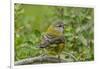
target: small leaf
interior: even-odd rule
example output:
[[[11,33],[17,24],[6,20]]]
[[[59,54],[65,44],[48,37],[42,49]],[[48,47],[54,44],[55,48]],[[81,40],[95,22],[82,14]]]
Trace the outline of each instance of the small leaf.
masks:
[[[83,45],[87,46],[87,41],[83,35],[81,35],[80,34],[79,39],[83,44]]]
[[[36,37],[40,37],[41,35],[40,31],[38,30],[34,30],[34,33]]]

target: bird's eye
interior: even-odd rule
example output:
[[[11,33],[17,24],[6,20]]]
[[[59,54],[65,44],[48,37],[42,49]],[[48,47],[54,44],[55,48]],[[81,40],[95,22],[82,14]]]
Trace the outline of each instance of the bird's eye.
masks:
[[[62,25],[57,26],[60,27],[62,27]]]
[[[56,25],[56,27],[61,27],[61,25]]]

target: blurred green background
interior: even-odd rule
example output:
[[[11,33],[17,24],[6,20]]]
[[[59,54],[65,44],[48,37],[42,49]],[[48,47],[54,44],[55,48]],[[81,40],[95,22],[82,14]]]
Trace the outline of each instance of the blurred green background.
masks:
[[[15,48],[14,46],[15,52],[15,61],[16,61],[27,58],[32,57],[34,57],[40,55],[40,49],[37,49],[36,46],[38,45],[39,41],[39,40],[41,36],[46,30],[50,24],[54,21],[58,19],[62,19],[67,26],[65,27],[64,32],[65,37],[66,41],[66,46],[64,50],[64,52],[71,54],[78,60],[76,61],[89,61],[94,60],[94,9],[92,8],[73,7],[56,6],[38,5],[22,4],[16,3],[14,6],[14,11],[15,29],[14,35],[15,41]],[[65,59],[71,58],[72,57],[68,57],[70,56],[65,55]]]

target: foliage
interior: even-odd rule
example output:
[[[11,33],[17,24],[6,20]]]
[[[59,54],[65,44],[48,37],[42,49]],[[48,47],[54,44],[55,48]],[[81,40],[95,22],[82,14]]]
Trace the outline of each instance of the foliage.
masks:
[[[35,5],[19,4],[15,4],[14,7],[14,12],[15,18],[14,16],[15,24],[15,30],[14,34],[15,40],[15,61],[17,61],[25,58],[32,57],[40,55],[41,50],[37,48],[38,43],[40,38],[44,33],[48,27],[54,20],[58,19],[62,19],[64,22],[66,24],[64,33],[66,41],[66,46],[64,50],[64,52],[72,54],[77,60],[78,61],[87,61],[94,60],[94,13],[93,8],[89,8],[75,7],[71,7],[55,6]],[[70,58],[70,56],[66,55],[65,54],[65,59]]]

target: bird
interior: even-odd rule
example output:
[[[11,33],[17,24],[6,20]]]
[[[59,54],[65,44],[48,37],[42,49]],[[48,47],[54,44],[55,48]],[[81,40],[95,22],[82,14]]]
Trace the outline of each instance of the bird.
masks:
[[[63,21],[56,21],[50,25],[44,35],[43,34],[39,44],[39,48],[45,50],[42,52],[47,54],[45,55],[51,55],[58,56],[56,57],[60,60],[58,61],[61,62],[60,58],[61,60],[60,56],[65,46],[65,42],[64,31],[64,25]]]

